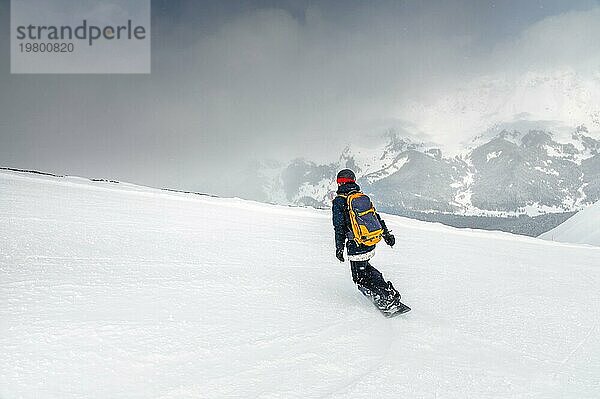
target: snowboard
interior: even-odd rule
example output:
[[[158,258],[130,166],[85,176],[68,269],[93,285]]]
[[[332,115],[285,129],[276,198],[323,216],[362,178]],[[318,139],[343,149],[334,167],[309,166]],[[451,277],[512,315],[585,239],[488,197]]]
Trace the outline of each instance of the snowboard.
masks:
[[[411,309],[410,307],[406,305],[399,301],[398,301],[389,309],[382,309],[378,307],[380,311],[385,317],[390,318],[409,312]]]
[[[386,308],[382,308],[378,303],[377,299],[371,292],[371,291],[363,287],[358,287],[361,292],[386,318],[391,318],[408,312],[412,309],[400,301],[400,294],[394,303]]]

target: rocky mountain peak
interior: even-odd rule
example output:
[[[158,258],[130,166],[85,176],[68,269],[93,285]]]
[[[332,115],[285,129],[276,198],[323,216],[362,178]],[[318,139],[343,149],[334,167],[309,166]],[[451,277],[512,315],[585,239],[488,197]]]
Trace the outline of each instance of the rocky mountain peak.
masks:
[[[392,131],[386,132],[384,143],[370,147],[353,144],[346,147],[336,162],[320,164],[305,160],[293,160],[274,178],[277,184],[266,184],[264,187],[277,188],[268,194],[272,202],[323,207],[329,207],[330,194],[335,188],[334,176],[340,168],[350,168],[354,170],[363,190],[374,197],[382,210],[399,214],[416,213],[496,217],[510,217],[571,212],[600,199],[600,142],[591,136],[585,126],[579,126],[568,136],[560,136],[547,129],[497,129],[493,132],[487,132],[475,138],[470,146],[461,156],[446,157],[438,146],[416,141]]]

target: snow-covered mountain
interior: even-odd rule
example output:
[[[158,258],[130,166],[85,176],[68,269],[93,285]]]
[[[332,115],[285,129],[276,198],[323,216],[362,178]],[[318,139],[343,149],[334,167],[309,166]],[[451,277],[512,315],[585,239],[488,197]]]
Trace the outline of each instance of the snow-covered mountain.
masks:
[[[582,126],[572,130],[567,137],[562,131],[533,129],[525,124],[498,125],[472,140],[462,153],[453,157],[445,157],[442,150],[432,145],[401,137],[392,131],[387,133],[387,143],[381,147],[367,148],[348,146],[336,162],[323,165],[300,159],[285,166],[278,165],[277,172],[269,175],[266,193],[270,200],[275,203],[329,206],[329,197],[335,189],[334,177],[337,170],[348,167],[356,171],[362,188],[375,197],[381,209],[399,214],[413,212],[481,216],[513,216],[524,215],[535,216],[549,213],[572,212],[600,199],[600,142]]]
[[[334,258],[330,212],[165,191],[126,184],[0,171],[0,397],[7,398],[264,398],[489,397],[600,398],[600,267],[600,250],[593,247],[562,244],[502,233],[464,230],[388,215],[384,217],[398,239],[394,249],[382,245],[372,263],[394,282],[414,311],[394,319],[385,319],[359,293],[352,283],[348,263],[341,264]]]
[[[527,224],[527,217],[550,215],[556,218],[549,223],[543,218],[543,228],[552,228],[571,214],[600,199],[600,73],[587,74],[567,68],[552,70],[532,70],[526,73],[506,73],[484,76],[448,89],[434,98],[420,98],[398,106],[396,130],[387,133],[387,142],[365,146],[349,145],[341,155],[334,154],[328,164],[318,164],[309,160],[299,159],[272,169],[265,185],[265,198],[277,204],[300,204],[328,208],[335,173],[339,168],[349,167],[357,170],[364,190],[370,192],[385,210],[399,214],[430,218],[435,214],[444,215],[440,220],[446,220],[451,215],[470,219],[466,223],[461,219],[456,225],[479,226],[477,217],[502,218],[522,216]],[[429,137],[438,141],[438,145],[417,141],[414,137]],[[538,227],[525,234],[540,234]]]
[[[540,237],[547,240],[572,243],[587,244],[600,246],[600,200],[594,204],[587,207],[576,214],[565,222],[553,229],[541,235]]]

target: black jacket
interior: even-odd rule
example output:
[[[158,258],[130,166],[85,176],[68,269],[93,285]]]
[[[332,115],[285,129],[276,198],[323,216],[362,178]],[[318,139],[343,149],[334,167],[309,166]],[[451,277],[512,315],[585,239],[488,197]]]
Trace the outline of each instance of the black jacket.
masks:
[[[366,253],[373,250],[376,246],[369,246],[358,244],[353,240],[347,240],[347,233],[351,231],[351,228],[349,218],[349,212],[347,208],[346,198],[339,195],[346,195],[351,193],[360,191],[360,187],[355,183],[346,183],[338,187],[337,193],[338,195],[333,201],[332,208],[332,216],[335,235],[335,240],[336,250],[343,249],[345,244],[346,246],[348,255],[357,255]],[[384,234],[388,234],[388,230],[384,222],[377,213],[377,216],[384,230]]]

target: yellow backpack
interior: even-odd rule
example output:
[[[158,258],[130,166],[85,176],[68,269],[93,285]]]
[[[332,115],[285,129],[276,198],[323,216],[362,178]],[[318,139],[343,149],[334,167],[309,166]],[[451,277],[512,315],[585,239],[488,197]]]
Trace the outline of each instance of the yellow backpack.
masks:
[[[352,237],[348,237],[353,240],[358,244],[372,246],[376,244],[381,240],[383,232],[383,228],[378,218],[374,207],[369,197],[361,192],[356,192],[345,196],[349,213],[349,217]]]

